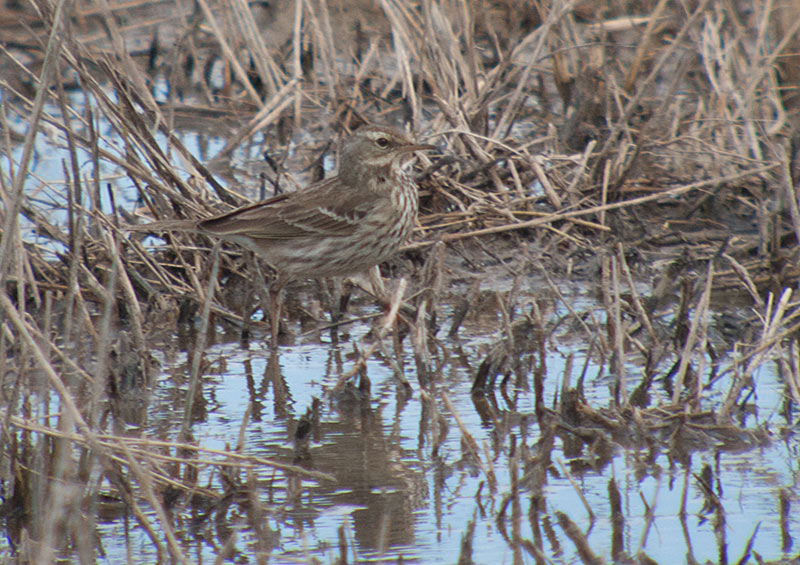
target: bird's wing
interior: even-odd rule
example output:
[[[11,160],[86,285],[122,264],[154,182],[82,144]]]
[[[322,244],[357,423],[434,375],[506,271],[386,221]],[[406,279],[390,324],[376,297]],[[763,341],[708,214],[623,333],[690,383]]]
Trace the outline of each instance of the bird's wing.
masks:
[[[315,185],[305,190],[279,196],[199,223],[200,228],[220,236],[245,235],[255,239],[282,240],[313,236],[327,237],[346,236],[351,234],[377,204],[374,200],[365,199],[362,191],[343,191],[337,179],[333,178]]]

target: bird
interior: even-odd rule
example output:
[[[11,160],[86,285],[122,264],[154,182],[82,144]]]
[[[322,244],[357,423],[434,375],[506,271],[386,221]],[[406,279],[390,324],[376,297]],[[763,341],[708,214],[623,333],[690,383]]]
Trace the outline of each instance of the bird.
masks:
[[[238,244],[266,260],[278,273],[277,279],[269,285],[272,346],[276,346],[281,307],[280,294],[285,285],[292,279],[356,275],[372,268],[391,257],[410,236],[416,222],[418,210],[417,184],[404,167],[415,152],[435,149],[434,145],[416,143],[399,130],[387,126],[369,125],[358,129],[342,141],[339,151],[339,167],[336,175],[311,184],[304,189],[284,194],[219,215],[197,220],[158,221],[130,227],[136,231],[187,231],[209,235]]]

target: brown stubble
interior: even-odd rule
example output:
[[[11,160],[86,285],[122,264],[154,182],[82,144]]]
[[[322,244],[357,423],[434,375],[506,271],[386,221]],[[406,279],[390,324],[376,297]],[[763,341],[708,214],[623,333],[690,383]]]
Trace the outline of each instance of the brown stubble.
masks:
[[[117,23],[130,7],[82,7],[81,26],[64,35],[69,47],[61,51],[60,70],[74,72],[88,97],[85,108],[37,76],[28,95],[18,84],[41,71],[42,51],[30,48],[31,64],[13,63],[13,73],[3,73],[3,87],[20,91],[24,116],[33,116],[34,94],[64,103],[62,115],[43,118],[56,131],[74,128],[69,151],[88,150],[94,167],[64,171],[70,200],[61,207],[72,216],[67,230],[36,207],[32,195],[18,192],[13,179],[31,172],[24,158],[3,187],[4,226],[17,205],[42,237],[68,249],[61,261],[52,261],[43,246],[25,244],[19,229],[3,232],[13,252],[2,257],[8,297],[0,355],[4,375],[19,369],[13,391],[29,412],[6,412],[7,445],[19,464],[18,500],[46,499],[49,492],[24,479],[60,467],[59,481],[74,477],[68,452],[39,451],[43,464],[34,462],[22,447],[57,441],[82,452],[103,453],[85,429],[34,411],[41,405],[28,397],[35,369],[49,377],[62,374],[71,388],[60,388],[57,379],[46,385],[79,399],[99,372],[89,358],[109,356],[113,342],[103,335],[111,314],[130,311],[148,336],[164,312],[152,306],[164,297],[206,303],[210,280],[207,240],[193,232],[174,237],[165,252],[142,248],[137,238],[121,239],[113,214],[103,212],[109,196],[98,165],[120,171],[139,191],[153,218],[210,216],[225,199],[231,207],[247,198],[206,183],[213,179],[168,127],[174,115],[213,115],[230,130],[231,148],[257,131],[268,131],[266,148],[272,150],[308,131],[300,152],[314,151],[315,143],[361,116],[394,118],[405,113],[415,128],[443,132],[448,162],[432,173],[423,193],[425,212],[412,246],[418,256],[440,241],[473,269],[467,284],[481,280],[481,257],[467,246],[479,240],[491,251],[514,234],[542,246],[541,264],[564,292],[559,275],[573,275],[573,258],[609,251],[609,232],[624,276],[604,287],[612,295],[607,308],[625,315],[629,293],[639,318],[646,314],[631,287],[644,265],[633,252],[664,253],[660,263],[670,265],[666,299],[657,310],[675,313],[670,296],[693,274],[681,265],[681,249],[662,244],[677,239],[705,265],[715,260],[714,278],[703,278],[703,289],[745,289],[757,313],[770,312],[756,341],[742,344],[747,351],[720,417],[728,421],[757,368],[773,353],[791,370],[791,398],[797,400],[797,308],[781,290],[797,282],[797,160],[786,137],[797,117],[791,113],[797,20],[763,10],[739,15],[732,3],[687,14],[661,3],[649,12],[643,4],[638,23],[609,4],[595,14],[570,13],[539,2],[532,18],[515,2],[425,4],[419,12],[400,2],[384,2],[357,53],[341,46],[335,11],[323,3],[293,3],[294,50],[280,42],[261,53],[262,34],[249,30],[241,1],[225,5],[223,25],[209,28],[211,17],[167,26],[192,39],[174,48],[193,57],[199,70],[214,52],[232,70],[223,89],[196,84],[203,96],[184,103],[175,95],[165,105],[154,103],[145,85],[150,80],[124,42],[105,41],[105,36],[122,37]],[[171,458],[175,476],[161,477],[151,458],[179,447],[137,443],[122,435],[102,445],[118,459],[105,473],[162,488],[194,490],[179,469],[197,466],[197,454]],[[657,319],[639,336],[624,324],[614,324],[615,340],[596,318],[577,309],[575,326],[602,360],[615,353],[635,364],[638,351],[652,353],[651,374],[666,356],[685,353],[659,338]],[[139,511],[130,483],[114,483],[165,558],[162,531],[171,531],[164,513],[154,518]],[[758,233],[737,232],[731,246],[717,254],[732,229],[717,212],[724,210],[759,223]],[[667,420],[645,405],[634,414],[642,436],[652,437]],[[441,354],[418,331],[413,342],[420,354],[433,355],[430,383],[441,379]],[[186,157],[186,172],[178,172],[151,132],[165,132],[171,150]],[[211,312],[240,324],[241,316],[216,292]],[[239,252],[228,246],[220,253],[220,272],[236,275]],[[39,28],[24,30],[24,37],[53,30],[49,6],[40,1]],[[69,303],[66,318],[42,313],[64,295]],[[52,534],[57,517],[72,516],[64,505],[40,522]],[[133,18],[124,32],[150,31],[154,20]],[[264,88],[247,87],[249,54],[254,54],[254,70]],[[705,300],[686,291],[688,312],[705,311]],[[168,38],[162,37],[159,59],[177,63]],[[4,154],[13,155],[11,126],[3,122]],[[98,142],[98,135],[118,136],[125,141],[117,149]],[[607,410],[602,415],[624,426],[626,413]],[[553,189],[540,199],[534,187],[545,178]],[[143,307],[136,314],[123,270]],[[696,367],[703,347],[684,348]],[[691,219],[712,226],[696,232],[685,229]],[[645,309],[655,290],[639,287]],[[517,21],[497,19],[503,4]],[[713,394],[720,394],[718,381],[703,379]],[[82,544],[93,548],[89,523]],[[109,293],[112,269],[116,269],[116,292]],[[273,133],[290,129],[295,128],[279,143]],[[631,278],[621,257],[630,251]],[[153,509],[162,503],[145,488]],[[4,116],[17,102],[5,97]],[[506,308],[512,315],[522,307],[512,302]],[[194,220],[172,226],[194,229]],[[29,119],[32,133],[43,122]],[[787,73],[775,76],[773,61]],[[336,68],[343,59],[355,69]],[[92,496],[98,486],[82,483]],[[702,346],[704,331],[691,341]],[[94,128],[100,116],[107,128]],[[32,173],[28,185],[40,186]],[[581,408],[592,415],[591,401]]]

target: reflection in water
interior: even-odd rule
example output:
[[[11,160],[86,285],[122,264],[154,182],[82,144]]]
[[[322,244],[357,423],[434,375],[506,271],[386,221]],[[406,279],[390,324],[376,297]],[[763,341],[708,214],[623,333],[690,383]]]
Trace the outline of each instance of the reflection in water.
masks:
[[[139,428],[147,425],[147,417],[150,400],[151,381],[151,375],[154,369],[151,365],[150,359],[140,355],[133,345],[129,332],[121,331],[111,349],[108,380],[107,384],[109,404],[114,419],[116,433],[124,433],[126,426]]]
[[[281,372],[278,354],[277,352],[272,352],[267,363],[264,375],[263,384],[257,398],[263,398],[266,394],[271,385],[273,392],[273,408],[275,417],[279,419],[284,419],[288,417],[291,404],[291,396],[286,382]]]
[[[316,398],[294,425],[293,462],[303,467],[334,475],[336,482],[315,484],[295,477],[289,480],[286,497],[291,506],[285,517],[298,533],[313,525],[322,508],[349,508],[353,535],[358,547],[363,551],[383,553],[390,547],[411,545],[414,540],[414,512],[428,495],[423,473],[411,467],[403,450],[387,433],[382,406],[373,407],[373,400],[355,388],[325,403]],[[290,418],[289,410],[291,395],[282,372],[278,354],[273,352],[267,363],[263,387],[258,395],[250,394],[253,405],[264,400],[267,383],[272,383],[276,419]],[[266,457],[276,457],[285,451],[272,443],[260,443]],[[326,367],[339,366],[339,362],[329,357]],[[251,377],[247,375],[248,389],[252,388]],[[252,367],[252,361],[245,361],[245,366]],[[256,422],[257,411],[254,407],[253,417]]]

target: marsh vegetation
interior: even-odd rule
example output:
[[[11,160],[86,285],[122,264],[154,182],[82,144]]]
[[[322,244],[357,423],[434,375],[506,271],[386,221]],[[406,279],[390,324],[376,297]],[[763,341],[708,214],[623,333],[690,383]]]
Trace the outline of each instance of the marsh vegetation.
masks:
[[[799,559],[800,253],[800,10],[793,2],[547,2],[499,0],[94,1],[8,0],[0,9],[0,407],[0,480],[3,562],[431,563],[776,562]],[[130,233],[124,226],[159,219],[198,218],[301,187],[332,173],[338,140],[364,123],[391,124],[438,148],[413,163],[420,190],[420,218],[411,241],[381,269],[393,303],[384,308],[358,281],[297,280],[286,288],[280,347],[269,347],[269,265],[242,249],[198,235]]]

